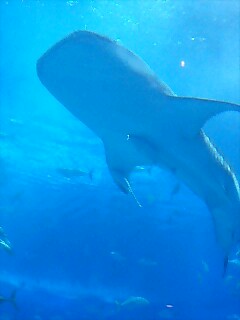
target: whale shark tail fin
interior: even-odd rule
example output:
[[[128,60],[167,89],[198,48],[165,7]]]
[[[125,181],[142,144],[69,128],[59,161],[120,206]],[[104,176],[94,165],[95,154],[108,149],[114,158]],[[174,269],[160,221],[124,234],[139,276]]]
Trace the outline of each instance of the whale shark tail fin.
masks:
[[[210,210],[212,214],[215,230],[217,242],[219,243],[223,251],[224,257],[224,274],[227,268],[228,262],[228,257],[232,249],[236,244],[240,242],[240,205],[234,207],[231,205],[227,207],[220,207]]]
[[[229,256],[232,250],[240,241],[240,208],[236,209],[230,206],[226,211],[224,207],[220,208],[216,208],[212,210],[210,209],[213,219],[215,230],[217,244],[218,243],[222,249],[223,257],[223,264],[222,277],[224,278],[227,272],[228,266]]]

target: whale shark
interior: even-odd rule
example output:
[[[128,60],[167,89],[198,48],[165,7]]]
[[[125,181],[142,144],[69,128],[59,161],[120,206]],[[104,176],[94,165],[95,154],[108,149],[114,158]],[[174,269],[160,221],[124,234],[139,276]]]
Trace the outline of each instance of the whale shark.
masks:
[[[202,128],[208,120],[220,113],[231,111],[240,112],[240,105],[226,102],[190,97],[178,97],[167,84],[160,80],[147,64],[139,57],[116,41],[90,31],[75,31],[55,44],[42,55],[37,62],[37,73],[40,80],[50,93],[74,115],[100,138],[104,145],[107,165],[114,181],[124,193],[133,193],[130,181],[130,175],[136,166],[158,166],[170,171],[204,201],[210,212],[216,233],[216,237],[226,258],[233,247],[240,239],[240,190],[239,183],[232,169],[222,156]]]

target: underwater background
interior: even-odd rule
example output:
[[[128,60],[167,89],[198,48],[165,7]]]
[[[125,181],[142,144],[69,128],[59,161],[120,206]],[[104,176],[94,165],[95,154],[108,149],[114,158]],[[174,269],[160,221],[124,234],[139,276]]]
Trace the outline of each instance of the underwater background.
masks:
[[[37,1],[1,0],[0,5],[0,225],[5,231],[1,233],[10,250],[0,246],[0,320],[139,320],[160,320],[165,319],[188,320],[235,320],[240,319],[240,247],[233,249],[226,276],[222,276],[223,258],[215,237],[211,216],[203,202],[169,173],[159,168],[139,168],[132,175],[132,186],[143,208],[138,207],[133,198],[122,193],[114,183],[107,168],[102,142],[85,126],[52,97],[39,81],[36,72],[36,60],[52,45],[75,30],[91,30],[117,40],[143,58],[163,81],[167,83],[177,95],[201,97],[240,103],[240,43],[239,2],[234,0],[199,0],[185,1],[179,0],[79,1],[43,0]],[[211,119],[204,127],[205,131],[220,150],[240,179],[240,115],[230,112]],[[16,296],[16,305],[7,299],[12,295]]]

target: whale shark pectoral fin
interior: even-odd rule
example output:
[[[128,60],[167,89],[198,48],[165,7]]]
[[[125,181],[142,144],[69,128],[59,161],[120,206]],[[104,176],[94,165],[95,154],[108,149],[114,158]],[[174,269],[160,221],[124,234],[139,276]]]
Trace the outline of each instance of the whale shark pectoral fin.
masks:
[[[187,136],[194,136],[199,133],[199,132],[207,121],[212,117],[216,116],[217,114],[225,112],[232,111],[240,112],[240,105],[236,104],[219,101],[205,99],[182,97],[168,96],[169,108],[171,108],[170,112],[174,112],[176,118],[180,119],[182,120],[178,122],[181,127],[181,131]]]
[[[110,169],[109,167],[109,170],[114,181],[118,186],[124,193],[130,193],[136,202],[139,207],[142,207],[141,203],[140,203],[135,194],[133,190],[127,177],[130,174],[123,174],[120,170],[114,169]]]
[[[113,148],[107,148],[105,143],[105,148],[106,160],[108,167],[110,173],[114,181],[121,190],[122,191],[127,194],[131,194],[131,195],[134,199],[139,207],[142,207],[135,194],[128,179],[131,173],[135,166],[132,163],[132,159],[127,157],[127,154],[125,154],[125,157],[122,157],[119,151],[114,148],[114,146],[111,147]],[[122,152],[125,149],[123,148]]]
[[[127,194],[130,193],[130,184],[128,180],[128,174],[125,173],[120,170],[116,169],[115,169],[108,167],[111,175],[114,181],[121,190],[122,191]]]
[[[112,177],[114,181],[122,191],[126,194],[130,192],[128,179],[134,167],[131,163],[126,151],[127,143],[121,139],[115,140],[117,139],[111,139],[103,141],[104,145],[106,161],[109,170]]]
[[[146,137],[132,133],[126,135],[126,138],[123,138],[124,135],[118,136],[114,134],[103,141],[105,150],[106,161],[110,172],[115,182],[123,192],[128,193],[132,193],[132,189],[128,180],[129,176],[136,166],[143,165],[151,165],[155,163],[157,154],[157,147]]]

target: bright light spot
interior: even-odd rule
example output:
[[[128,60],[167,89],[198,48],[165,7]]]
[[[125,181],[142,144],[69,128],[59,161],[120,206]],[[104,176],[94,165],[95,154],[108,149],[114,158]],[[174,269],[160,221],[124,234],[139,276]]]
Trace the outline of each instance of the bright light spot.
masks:
[[[167,304],[166,307],[169,308],[173,308],[174,306],[170,304]]]
[[[182,67],[185,67],[185,61],[183,59],[180,63],[181,68]]]

